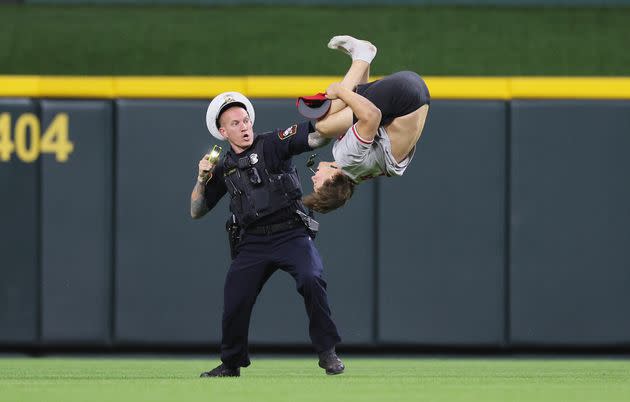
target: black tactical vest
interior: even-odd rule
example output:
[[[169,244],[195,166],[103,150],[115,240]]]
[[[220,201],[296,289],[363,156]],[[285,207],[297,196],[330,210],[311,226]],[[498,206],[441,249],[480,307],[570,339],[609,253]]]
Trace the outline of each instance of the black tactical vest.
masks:
[[[252,146],[243,156],[237,157],[229,151],[223,159],[224,177],[226,187],[231,196],[230,207],[231,212],[235,215],[239,226],[246,227],[256,220],[285,208],[295,205],[300,208],[302,193],[296,169],[293,166],[291,171],[278,173],[270,171],[265,161],[263,152],[264,138],[259,136],[255,140]]]

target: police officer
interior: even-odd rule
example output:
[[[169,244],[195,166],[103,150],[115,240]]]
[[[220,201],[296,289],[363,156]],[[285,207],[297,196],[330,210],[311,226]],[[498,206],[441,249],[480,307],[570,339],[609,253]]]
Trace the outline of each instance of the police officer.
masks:
[[[293,125],[285,130],[278,130],[259,135],[253,132],[255,113],[250,101],[240,93],[228,92],[215,97],[208,108],[206,122],[209,130],[217,139],[229,141],[230,149],[215,164],[206,156],[199,162],[198,178],[191,196],[191,215],[195,220],[205,215],[228,192],[232,216],[229,221],[234,236],[233,259],[225,280],[222,325],[221,364],[212,370],[202,373],[201,377],[240,376],[240,367],[249,367],[248,344],[248,331],[253,305],[264,284],[278,268],[289,273],[296,282],[298,292],[302,295],[310,322],[309,329],[310,338],[319,356],[319,365],[329,374],[341,374],[345,367],[335,352],[335,345],[341,341],[332,318],[327,298],[321,258],[310,236],[316,228],[301,201],[302,191],[291,157],[324,145],[329,141],[320,136],[309,122]]]

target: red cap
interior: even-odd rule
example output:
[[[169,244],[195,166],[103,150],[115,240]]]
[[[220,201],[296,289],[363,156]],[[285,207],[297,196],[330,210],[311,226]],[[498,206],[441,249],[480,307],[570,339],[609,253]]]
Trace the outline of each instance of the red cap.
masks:
[[[331,100],[327,99],[324,93],[317,93],[317,94],[310,96],[299,97],[296,102],[296,106],[300,114],[309,119],[318,119],[326,115],[329,111],[331,104]]]

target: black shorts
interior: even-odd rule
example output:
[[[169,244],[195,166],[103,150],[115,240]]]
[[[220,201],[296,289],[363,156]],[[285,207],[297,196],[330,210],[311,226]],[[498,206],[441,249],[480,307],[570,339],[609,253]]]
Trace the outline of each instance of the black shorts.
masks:
[[[425,104],[430,105],[430,96],[428,88],[423,79],[417,73],[410,71],[401,71],[387,76],[379,80],[364,84],[358,85],[355,91],[369,100],[382,111],[381,126],[389,124],[394,118],[406,115],[413,112]],[[356,116],[353,121],[357,121]]]

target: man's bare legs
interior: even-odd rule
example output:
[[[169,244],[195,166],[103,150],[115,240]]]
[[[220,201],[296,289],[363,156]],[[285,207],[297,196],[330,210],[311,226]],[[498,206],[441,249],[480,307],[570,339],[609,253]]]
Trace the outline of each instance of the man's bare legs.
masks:
[[[413,112],[406,115],[395,118],[390,124],[385,127],[388,136],[392,147],[392,153],[397,163],[399,163],[407,157],[421,136],[429,109],[429,105],[426,104]]]
[[[361,40],[348,36],[334,36],[328,44],[328,48],[337,49],[351,56],[353,61],[349,69],[340,84],[344,87],[353,90],[358,84],[367,83],[369,76],[370,64],[375,56],[377,51],[376,47],[369,42]],[[352,124],[353,114],[351,109],[340,99],[336,99],[332,101],[331,107],[327,115],[316,123],[316,128],[319,133],[328,138],[335,138],[346,132]]]
[[[370,64],[362,60],[354,60],[346,74],[341,82],[341,85],[346,88],[352,90],[359,84],[367,83],[369,76]],[[340,99],[336,99],[331,102],[331,107],[327,115],[328,116],[337,113],[348,106]]]

